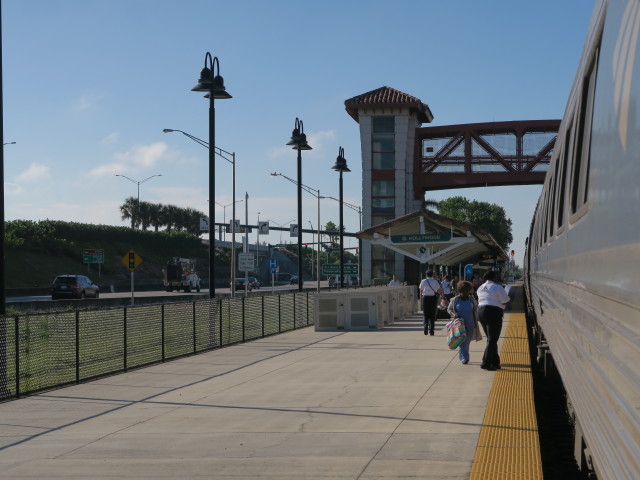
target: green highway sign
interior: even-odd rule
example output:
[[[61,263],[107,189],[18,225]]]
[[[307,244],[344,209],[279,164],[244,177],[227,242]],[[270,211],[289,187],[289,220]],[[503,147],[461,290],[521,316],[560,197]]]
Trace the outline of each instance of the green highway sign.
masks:
[[[333,275],[340,275],[340,264],[322,264],[322,274],[330,276]],[[345,264],[343,270],[345,275],[358,275],[359,273],[358,264]]]
[[[451,240],[451,233],[439,233],[435,234],[417,234],[395,235],[391,235],[391,243],[434,243],[447,242]]]
[[[93,263],[97,263],[99,264],[104,263],[104,249],[83,249],[83,263],[88,264]]]

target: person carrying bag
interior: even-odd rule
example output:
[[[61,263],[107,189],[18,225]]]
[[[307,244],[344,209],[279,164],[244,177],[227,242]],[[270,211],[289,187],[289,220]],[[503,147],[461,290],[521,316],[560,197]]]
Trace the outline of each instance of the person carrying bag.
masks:
[[[458,290],[459,294],[450,300],[447,310],[452,319],[451,323],[453,328],[456,321],[463,324],[465,333],[464,341],[459,340],[455,345],[452,349],[459,348],[459,358],[462,364],[468,364],[470,359],[469,346],[473,338],[477,341],[483,340],[478,327],[478,305],[472,294],[473,288],[471,283],[467,281],[461,281],[458,285]]]

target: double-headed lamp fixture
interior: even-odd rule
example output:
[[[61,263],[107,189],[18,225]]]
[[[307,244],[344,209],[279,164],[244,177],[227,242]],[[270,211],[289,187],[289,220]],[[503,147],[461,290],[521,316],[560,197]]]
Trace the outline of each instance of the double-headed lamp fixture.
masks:
[[[293,147],[291,149],[298,150],[311,150],[312,148],[307,142],[306,136],[304,130],[303,121],[296,117],[295,121],[295,125],[290,141],[285,144]]]
[[[336,162],[332,168],[334,170],[340,172],[351,172],[347,165],[347,161],[344,157],[344,149],[341,147],[339,147],[339,154],[337,158],[336,157]]]
[[[205,63],[204,67],[201,71],[199,80],[197,85],[192,88],[191,91],[206,92],[205,98],[211,98],[212,95],[214,99],[229,99],[233,97],[226,91],[223,78],[219,72],[219,61],[217,57],[212,57],[208,51],[205,56]]]

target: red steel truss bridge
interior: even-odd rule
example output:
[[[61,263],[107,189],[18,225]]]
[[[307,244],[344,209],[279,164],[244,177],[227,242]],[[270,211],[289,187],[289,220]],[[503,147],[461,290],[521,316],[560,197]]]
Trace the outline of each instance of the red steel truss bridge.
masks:
[[[549,165],[561,120],[532,120],[530,121],[511,121],[416,128],[414,163],[414,190],[415,198],[423,198],[425,191],[459,188],[489,186],[542,184]]]

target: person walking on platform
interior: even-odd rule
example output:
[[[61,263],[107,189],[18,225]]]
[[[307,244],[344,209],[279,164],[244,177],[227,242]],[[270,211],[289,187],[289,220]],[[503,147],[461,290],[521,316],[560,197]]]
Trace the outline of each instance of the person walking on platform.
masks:
[[[487,338],[487,343],[481,364],[481,368],[488,370],[493,370],[500,369],[500,359],[497,344],[502,328],[504,308],[510,299],[504,288],[500,284],[496,283],[497,279],[497,274],[493,271],[489,271],[483,277],[485,281],[477,290],[479,310],[479,319]]]
[[[459,294],[450,300],[447,310],[452,318],[460,318],[463,322],[465,326],[466,336],[466,340],[459,347],[459,358],[462,364],[466,364],[470,361],[469,346],[471,342],[475,337],[474,333],[477,326],[479,314],[477,302],[471,293],[473,289],[472,284],[467,281],[461,281],[458,288]]]
[[[444,297],[446,298],[447,302],[450,301],[453,296],[453,286],[451,281],[451,277],[447,274],[441,284],[442,290],[443,288]]]
[[[428,270],[426,273],[427,277],[421,281],[419,287],[421,304],[423,309],[424,321],[424,334],[433,336],[437,312],[438,296],[443,294],[439,281],[433,277],[433,270]]]

